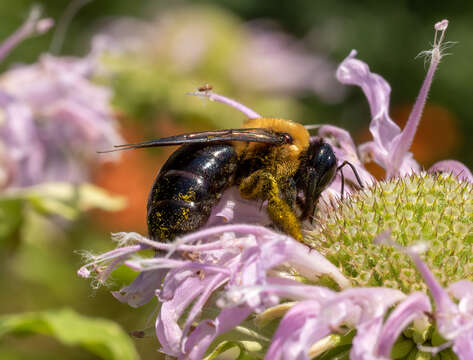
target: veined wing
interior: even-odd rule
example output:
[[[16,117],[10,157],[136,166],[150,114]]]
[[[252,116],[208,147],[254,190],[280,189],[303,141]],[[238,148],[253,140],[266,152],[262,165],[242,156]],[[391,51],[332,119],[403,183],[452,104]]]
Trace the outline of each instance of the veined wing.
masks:
[[[269,129],[261,128],[245,128],[241,129],[229,129],[210,131],[188,133],[174,136],[156,139],[133,144],[116,145],[114,150],[99,151],[99,153],[106,153],[116,151],[152,147],[167,146],[197,143],[216,143],[226,141],[239,141],[264,143],[278,145],[288,144],[292,142],[292,138],[288,133],[282,132],[275,132]]]

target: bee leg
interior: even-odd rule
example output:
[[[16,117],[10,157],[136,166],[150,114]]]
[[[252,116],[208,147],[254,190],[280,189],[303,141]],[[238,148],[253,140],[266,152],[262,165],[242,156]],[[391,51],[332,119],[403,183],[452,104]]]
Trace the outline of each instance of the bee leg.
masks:
[[[277,227],[297,240],[303,243],[303,240],[299,221],[288,203],[281,198],[281,193],[277,181],[271,173],[263,170],[257,170],[249,176],[243,179],[239,187],[239,190],[242,197],[248,199],[257,199],[268,200],[267,211],[270,218]]]

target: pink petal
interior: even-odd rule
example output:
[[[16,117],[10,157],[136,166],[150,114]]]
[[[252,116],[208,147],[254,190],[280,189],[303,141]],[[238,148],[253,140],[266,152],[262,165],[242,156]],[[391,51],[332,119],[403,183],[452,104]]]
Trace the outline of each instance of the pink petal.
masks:
[[[188,334],[193,323],[201,312],[204,306],[214,291],[221,287],[227,280],[227,276],[221,274],[217,274],[217,275],[209,277],[207,284],[205,284],[205,289],[197,300],[193,305],[187,316],[186,321],[184,325],[184,329],[183,333]],[[203,276],[208,276],[207,274]]]
[[[350,54],[341,64],[337,72],[337,78],[341,83],[360,86],[367,98],[370,107],[371,113],[370,131],[373,137],[373,141],[361,145],[359,150],[362,158],[371,158],[379,165],[385,169],[387,173],[387,177],[391,177],[398,174],[405,175],[418,170],[418,166],[408,151],[410,144],[415,133],[420,116],[416,113],[411,122],[402,132],[398,125],[393,122],[389,115],[389,106],[391,89],[388,83],[379,75],[371,72],[367,64],[359,60],[355,59],[356,51],[352,50]]]
[[[325,138],[330,138],[325,141],[330,141],[331,145],[338,150],[337,156],[342,155],[346,156],[346,160],[351,161],[355,161],[358,159],[357,152],[355,145],[352,138],[348,131],[338,127],[331,125],[323,125],[319,127],[317,132],[320,137]],[[311,137],[311,142],[317,140],[316,136],[313,140]],[[329,140],[333,136],[335,142]]]
[[[426,264],[421,259],[417,253],[410,249],[406,250],[410,256],[424,279],[425,282],[428,287],[436,305],[435,315],[437,320],[438,331],[447,339],[451,339],[453,335],[461,325],[462,321],[457,305],[449,298],[448,293],[444,290]]]
[[[289,252],[289,258],[288,260],[293,268],[300,274],[306,277],[307,279],[317,281],[321,275],[327,275],[331,278],[343,289],[350,287],[351,285],[350,281],[342,274],[340,270],[321,254],[315,250],[308,247],[294,240],[291,244],[291,249]]]
[[[351,304],[351,309],[354,306],[358,306],[362,311],[360,318],[356,320],[356,324],[373,318],[382,315],[388,308],[406,297],[406,295],[399,290],[387,288],[374,288],[367,287],[365,288],[361,287],[359,288],[353,288],[345,290],[327,304],[323,304],[326,306],[333,302],[333,305],[340,304]]]
[[[471,325],[469,329],[461,334],[456,338],[452,349],[455,353],[458,356],[459,360],[469,360],[473,359],[473,330]]]
[[[410,295],[400,304],[399,304],[389,316],[379,336],[377,347],[377,354],[382,357],[389,358],[394,343],[406,326],[410,324],[413,320],[427,312],[431,312],[431,306],[429,298],[424,293],[416,292]]]
[[[372,119],[370,125],[370,130],[380,152],[387,152],[383,155],[388,156],[389,151],[392,139],[401,132],[399,126],[393,122],[389,115],[389,106],[391,89],[388,83],[379,75],[371,72],[367,64],[355,58],[357,54],[356,50],[352,50],[349,56],[342,62],[337,71],[336,75],[338,80],[344,84],[356,85],[361,87],[366,96],[370,107]]]
[[[308,359],[308,355],[307,351],[314,342],[310,339],[301,337],[303,333],[309,332],[308,323],[319,315],[320,307],[320,303],[315,300],[308,300],[299,302],[295,305],[286,313],[281,321],[279,326],[272,338],[271,345],[267,351],[265,358],[269,360],[296,359],[303,358]]]
[[[155,296],[155,292],[161,285],[162,280],[168,270],[166,269],[158,269],[160,270],[145,271],[140,273],[134,281],[129,285],[117,291],[112,292],[112,295],[121,302],[127,303],[134,308],[139,307],[147,303]]]
[[[462,313],[469,314],[473,315],[473,282],[466,280],[461,280],[448,286],[448,292],[452,294],[455,298],[459,300],[459,308]]]
[[[194,360],[201,360],[207,348],[217,336],[231,330],[245,319],[252,313],[252,308],[245,306],[228,308],[222,310],[215,320],[204,320],[199,323],[189,336],[183,345],[184,345],[185,352],[179,356],[179,359]]]
[[[235,224],[240,223],[264,225],[269,225],[271,222],[266,211],[266,206],[260,201],[254,201],[241,198],[239,191],[236,187],[233,187],[224,192],[223,196],[212,210],[212,212],[206,227],[228,224]]]
[[[160,312],[156,321],[156,333],[159,341],[162,347],[162,351],[169,355],[178,357],[181,353],[181,343],[183,332],[178,322],[183,313],[189,304],[203,291],[204,287],[201,281],[195,277],[189,277],[177,288],[172,299],[168,301],[164,301],[161,307]]]
[[[473,182],[473,176],[470,170],[462,163],[458,161],[454,160],[446,160],[435,163],[428,171],[430,173],[434,173],[438,172],[445,173],[450,173],[462,180]]]
[[[388,308],[405,297],[403,293],[397,290],[384,288],[351,288],[338,293],[333,293],[320,299],[317,293],[311,300],[302,301],[292,307],[282,320],[273,338],[273,343],[268,351],[266,358],[271,359],[308,359],[307,351],[312,345],[325,336],[333,332],[342,325],[357,327],[357,335],[354,341],[353,355],[360,359],[370,359],[369,355],[374,353],[377,337],[382,324],[384,315]]]
[[[357,326],[357,333],[352,342],[352,347],[350,351],[350,360],[380,360],[381,358],[375,355],[375,349],[377,344],[378,336],[381,330],[383,323],[383,316],[378,316]],[[390,357],[386,357],[387,360]]]
[[[270,288],[274,287],[277,294],[280,297],[297,301],[308,300],[316,300],[321,302],[326,301],[336,296],[336,292],[326,287],[320,286],[307,285],[295,280],[276,277],[268,277],[267,282],[269,290],[266,291],[274,291]]]

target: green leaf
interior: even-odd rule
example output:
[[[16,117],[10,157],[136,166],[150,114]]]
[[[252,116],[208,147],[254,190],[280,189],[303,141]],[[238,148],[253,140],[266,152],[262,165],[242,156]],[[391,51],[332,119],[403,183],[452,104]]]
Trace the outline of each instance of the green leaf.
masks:
[[[13,239],[15,234],[19,231],[22,221],[22,204],[20,200],[14,199],[8,199],[0,198],[0,248],[10,248],[15,246]]]
[[[63,357],[61,355],[53,354],[45,354],[47,355],[38,354],[38,352],[30,351],[30,352],[26,349],[15,349],[11,346],[4,344],[0,344],[0,359],[2,360],[6,359],[11,360],[63,360]]]
[[[113,196],[103,189],[94,185],[86,183],[76,185],[68,183],[45,183],[29,188],[24,191],[23,196],[34,204],[38,210],[48,213],[57,214],[67,218],[73,218],[77,215],[78,211],[85,211],[94,208],[110,211],[114,211],[119,210],[125,206],[125,202],[124,198],[117,196]]]
[[[128,334],[123,331],[117,324],[109,320],[85,317],[69,309],[58,310],[30,313],[10,315],[0,317],[0,338],[8,334],[17,335],[24,335],[39,334],[48,335],[53,337],[62,343],[69,346],[80,346],[103,359],[135,360],[140,358]]]
[[[125,198],[116,195],[112,195],[105,190],[99,187],[92,184],[85,183],[80,186],[80,197],[79,206],[80,210],[85,211],[93,208],[100,209],[108,211],[115,211],[120,210],[125,207],[126,203]]]
[[[57,183],[46,183],[25,188],[6,194],[0,195],[0,220],[3,216],[6,222],[14,224],[16,223],[12,220],[21,218],[16,215],[20,209],[17,208],[22,204],[20,200],[26,200],[32,205],[34,209],[40,213],[58,215],[66,219],[72,220],[76,218],[81,211],[86,211],[94,208],[109,211],[116,211],[122,209],[126,204],[124,197],[112,195],[100,187],[88,183],[74,184],[62,182]],[[0,225],[0,236],[2,232],[11,232],[12,224],[5,229]]]
[[[218,345],[214,348],[210,354],[203,359],[206,360],[210,360],[214,359],[219,355],[229,350],[234,349],[238,351],[239,355],[234,360],[250,360],[259,359],[259,357],[253,356],[247,351],[243,342],[233,341],[223,341]]]
[[[49,220],[55,219],[50,215],[56,215],[71,221],[76,220],[81,213],[94,208],[109,211],[114,211],[122,209],[126,203],[123,197],[111,195],[103,189],[94,185],[86,183],[81,184],[61,183],[47,183],[14,190],[0,194],[0,255],[16,249],[28,234],[34,233],[34,237],[45,234],[46,227],[54,231],[60,229],[57,223]],[[33,230],[29,229],[32,225],[36,226]],[[38,228],[40,224],[44,228]]]

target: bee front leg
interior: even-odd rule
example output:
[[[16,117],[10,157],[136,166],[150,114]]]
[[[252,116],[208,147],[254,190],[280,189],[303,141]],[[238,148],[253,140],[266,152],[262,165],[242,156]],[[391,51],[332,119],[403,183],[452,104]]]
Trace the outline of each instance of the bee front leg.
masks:
[[[253,200],[257,199],[268,200],[267,211],[270,218],[277,227],[297,240],[303,243],[303,240],[299,221],[288,203],[281,198],[281,194],[278,183],[272,174],[263,170],[257,170],[247,177],[243,179],[239,187],[240,194],[244,198]]]

